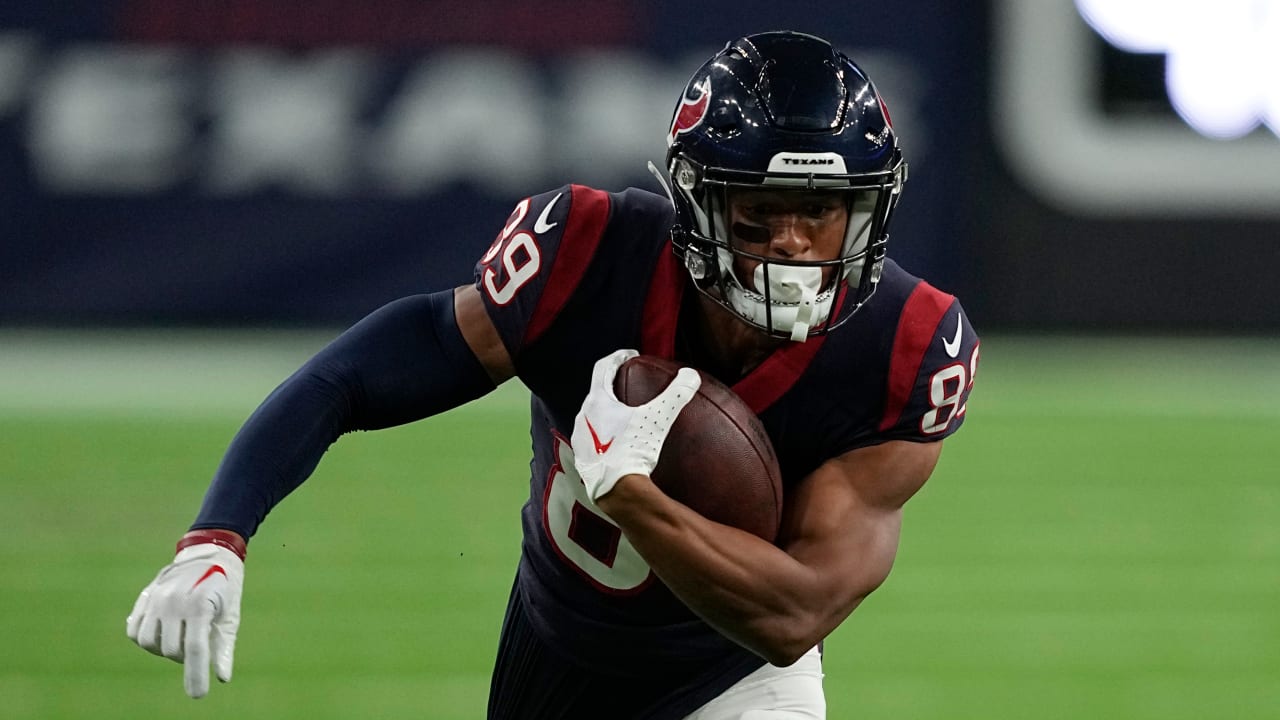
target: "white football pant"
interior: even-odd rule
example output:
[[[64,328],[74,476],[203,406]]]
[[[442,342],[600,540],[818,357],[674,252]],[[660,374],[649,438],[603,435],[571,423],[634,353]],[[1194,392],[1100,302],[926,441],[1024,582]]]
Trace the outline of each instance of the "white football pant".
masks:
[[[823,720],[826,716],[826,707],[822,681],[823,676],[820,653],[816,647],[806,653],[794,664],[785,668],[767,664],[744,678],[716,698],[685,718],[685,720]]]

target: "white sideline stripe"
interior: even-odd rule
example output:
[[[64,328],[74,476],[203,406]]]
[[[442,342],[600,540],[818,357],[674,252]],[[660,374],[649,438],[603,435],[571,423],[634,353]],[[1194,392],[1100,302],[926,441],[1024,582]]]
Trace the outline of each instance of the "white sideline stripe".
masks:
[[[0,416],[90,413],[195,417],[247,417],[268,393],[336,335],[339,331],[96,331],[0,330]],[[528,392],[518,383],[508,383],[475,405],[503,411],[528,412]]]
[[[335,331],[41,331],[0,329],[0,416],[19,417],[66,414],[148,415],[243,419],[296,368],[339,333]],[[1028,338],[984,337],[977,382],[969,407],[978,422],[984,416],[1111,416],[1280,417],[1280,341],[1261,339],[1158,339]],[[468,408],[528,415],[528,390],[517,382],[510,382]]]

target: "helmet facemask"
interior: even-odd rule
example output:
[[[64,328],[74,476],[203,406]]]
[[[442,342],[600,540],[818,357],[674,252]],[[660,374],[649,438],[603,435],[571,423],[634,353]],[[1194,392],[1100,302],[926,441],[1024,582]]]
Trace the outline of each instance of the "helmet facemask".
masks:
[[[774,336],[802,342],[812,335],[824,334],[844,323],[873,292],[882,270],[886,240],[885,228],[905,178],[905,166],[901,163],[886,171],[856,175],[776,172],[758,173],[702,168],[673,149],[670,171],[677,207],[686,210],[681,216],[695,219],[697,227],[678,227],[676,231],[677,252],[683,255],[685,265],[699,290],[748,323]],[[768,241],[757,244],[735,238],[730,228],[729,198],[735,190],[758,190],[838,193],[848,218],[839,255],[825,260],[789,260],[768,255]],[[743,259],[756,263],[752,278],[742,278],[734,260]]]

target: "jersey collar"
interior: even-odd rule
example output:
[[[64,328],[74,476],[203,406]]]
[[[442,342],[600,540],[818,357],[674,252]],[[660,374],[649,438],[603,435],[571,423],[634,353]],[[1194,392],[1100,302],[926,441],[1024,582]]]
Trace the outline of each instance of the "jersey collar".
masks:
[[[688,280],[668,239],[659,255],[644,304],[641,335],[641,352],[671,360],[675,359],[676,333],[681,303]],[[814,337],[803,343],[787,342],[768,356],[762,363],[731,387],[757,415],[771,406],[795,384],[807,369],[827,338],[823,335]]]

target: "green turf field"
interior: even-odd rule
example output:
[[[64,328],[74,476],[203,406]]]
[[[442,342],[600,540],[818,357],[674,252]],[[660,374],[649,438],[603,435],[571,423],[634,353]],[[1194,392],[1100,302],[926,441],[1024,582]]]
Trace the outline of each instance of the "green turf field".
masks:
[[[170,557],[228,440],[259,398],[326,339],[320,335],[59,335],[0,332],[0,689],[0,716],[7,719],[116,718],[482,718],[488,671],[518,550],[518,511],[527,487],[528,441],[525,398],[517,385],[440,419],[341,440],[310,482],[274,512],[251,546],[235,681],[197,702],[185,698],[179,666],[139,650],[124,638],[124,620],[138,592]],[[832,718],[970,718],[1275,719],[1280,709],[1280,341],[1028,340],[988,337],[966,427],[950,441],[934,478],[909,506],[901,551],[892,577],[828,642],[827,685]]]

